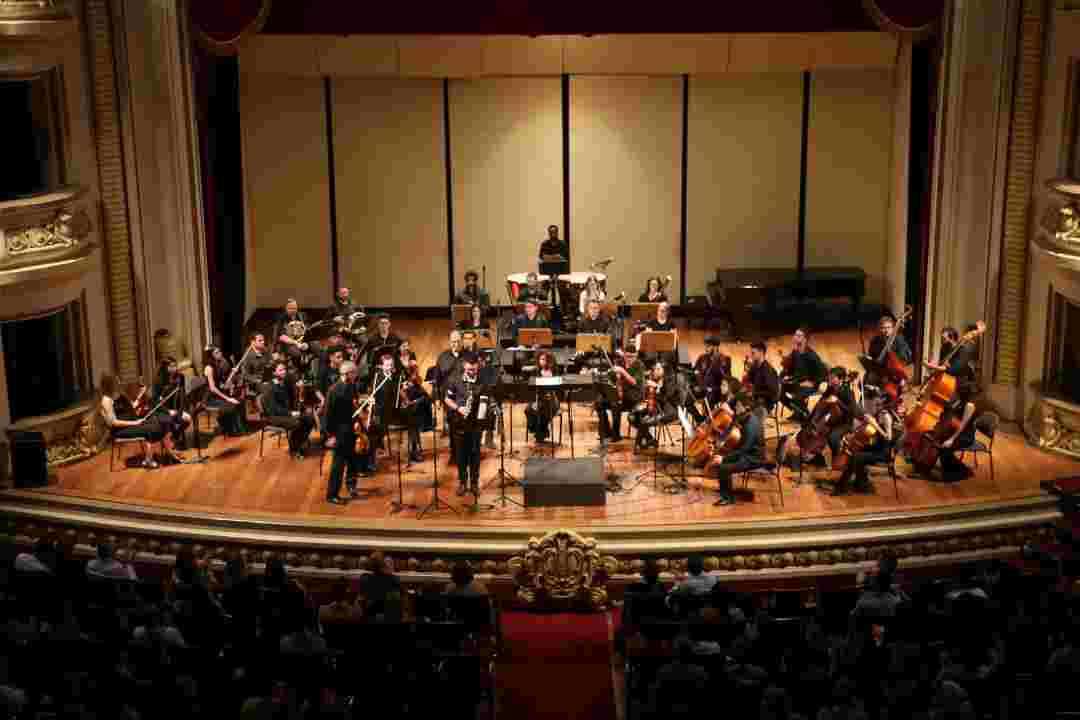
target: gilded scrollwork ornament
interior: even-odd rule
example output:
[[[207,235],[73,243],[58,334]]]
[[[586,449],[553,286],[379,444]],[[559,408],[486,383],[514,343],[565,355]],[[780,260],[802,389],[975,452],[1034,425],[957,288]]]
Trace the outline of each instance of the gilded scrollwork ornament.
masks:
[[[90,220],[84,210],[80,209],[74,212],[60,211],[54,220],[43,225],[5,232],[4,239],[7,255],[17,256],[41,252],[66,249],[78,246],[89,235],[91,228]]]
[[[509,560],[509,567],[517,586],[517,600],[524,605],[567,609],[574,608],[588,608],[598,611],[606,606],[607,596],[606,584],[609,576],[618,569],[618,561],[613,557],[603,556],[597,551],[595,539],[583,537],[573,531],[561,529],[542,536],[531,538],[525,552]]]

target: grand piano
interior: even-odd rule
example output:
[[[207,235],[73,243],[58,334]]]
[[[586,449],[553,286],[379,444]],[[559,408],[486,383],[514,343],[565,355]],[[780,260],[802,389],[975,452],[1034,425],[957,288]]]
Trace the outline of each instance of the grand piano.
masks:
[[[741,329],[746,327],[750,318],[750,307],[763,304],[767,313],[775,313],[781,299],[805,300],[810,299],[849,298],[857,315],[865,294],[866,274],[861,268],[850,266],[835,266],[799,269],[765,268],[716,269],[716,279],[707,286],[710,302],[717,312],[729,320],[733,337],[739,339]]]

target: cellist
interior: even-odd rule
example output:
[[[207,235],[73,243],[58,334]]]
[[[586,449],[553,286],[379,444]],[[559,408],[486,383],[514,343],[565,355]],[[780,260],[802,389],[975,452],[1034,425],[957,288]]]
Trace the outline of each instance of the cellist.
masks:
[[[734,504],[735,499],[732,493],[732,475],[759,467],[765,462],[764,420],[767,412],[765,400],[759,397],[754,399],[752,408],[735,418],[735,424],[739,427],[741,434],[741,442],[735,450],[723,456],[714,455],[707,465],[705,473],[718,478],[718,490],[720,497],[713,505],[722,506]]]
[[[892,412],[885,407],[886,397],[879,388],[872,385],[864,386],[863,406],[857,410],[858,414],[848,440],[868,424],[875,431],[869,444],[851,454],[831,494],[837,496],[846,494],[853,477],[854,483],[851,488],[858,493],[867,493],[874,492],[869,480],[867,466],[879,462],[887,461],[889,445],[892,441],[894,428]]]
[[[835,458],[839,452],[844,435],[851,429],[852,422],[856,414],[855,398],[848,381],[849,373],[844,367],[836,366],[829,371],[827,387],[815,406],[808,423],[799,434],[795,436],[796,442],[802,442],[803,433],[815,432],[815,427],[820,421],[824,421],[820,431],[826,434],[824,440],[830,450],[831,457]],[[787,461],[793,469],[798,470],[804,460],[823,468],[826,464],[823,452],[816,452],[808,457],[803,457],[805,444],[792,448],[788,443],[790,436],[784,436],[778,446],[777,454],[781,465]],[[833,414],[826,423],[822,415],[830,410]]]

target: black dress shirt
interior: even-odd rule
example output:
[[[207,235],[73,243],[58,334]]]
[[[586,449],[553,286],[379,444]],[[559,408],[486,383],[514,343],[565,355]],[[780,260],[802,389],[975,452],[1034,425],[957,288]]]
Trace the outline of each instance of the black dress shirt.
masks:
[[[666,302],[668,299],[665,293],[661,292],[655,299],[650,299],[647,291],[639,295],[638,302],[641,303],[657,303]]]
[[[699,378],[706,391],[710,393],[718,392],[723,382],[731,373],[731,358],[721,353],[717,359],[707,354],[699,357],[694,363],[695,376]]]
[[[779,397],[779,379],[775,369],[767,361],[763,361],[751,368],[748,379],[752,389],[752,395],[755,401],[759,401],[765,404],[766,408],[771,411]]]
[[[892,350],[903,363],[910,364],[912,360],[912,353],[909,345],[903,335],[896,335],[892,346]],[[881,334],[873,336],[868,349],[868,355],[872,360],[876,361],[881,354],[885,346],[887,339]]]
[[[271,381],[264,390],[261,397],[262,411],[267,417],[282,417],[289,416],[295,404],[295,388],[291,383]]]
[[[444,393],[448,384],[455,376],[461,372],[462,366],[462,352],[456,354],[449,350],[445,350],[439,356],[436,363],[438,371],[438,379],[437,386],[440,392],[440,397]]]
[[[473,291],[466,287],[460,290],[454,297],[454,304],[464,305],[471,304],[477,304],[484,308],[490,307],[490,296],[487,290],[478,287]]]
[[[800,383],[804,381],[809,381],[819,384],[825,380],[828,372],[827,368],[816,351],[809,347],[803,351],[793,351],[787,356],[786,363],[790,369],[790,374],[786,376],[785,380],[795,383]]]
[[[675,327],[670,317],[667,322],[662,323],[657,319],[654,318],[648,322],[647,327],[650,331],[660,331],[667,332],[674,331]]]
[[[279,338],[283,335],[287,335],[286,328],[287,324],[294,320],[298,320],[306,324],[306,318],[303,312],[299,312],[293,317],[289,317],[287,312],[280,313],[275,321],[273,336],[273,346],[278,348],[279,351],[284,351],[286,344],[280,342]],[[302,341],[302,339],[297,340]]]
[[[611,320],[600,314],[595,320],[592,319],[587,316],[583,317],[578,323],[578,333],[589,333],[610,334],[611,330]]]
[[[255,350],[249,351],[244,359],[240,372],[247,384],[258,384],[265,381],[270,373],[270,367],[271,355],[269,352],[257,353]]]
[[[354,401],[358,393],[356,384],[347,382],[339,382],[331,388],[328,402],[327,417],[327,425],[330,433],[335,435],[351,433],[353,425]]]
[[[568,259],[568,254],[566,244],[560,239],[553,239],[549,237],[544,240],[540,245],[539,256],[542,261],[545,256],[558,255],[564,259]]]

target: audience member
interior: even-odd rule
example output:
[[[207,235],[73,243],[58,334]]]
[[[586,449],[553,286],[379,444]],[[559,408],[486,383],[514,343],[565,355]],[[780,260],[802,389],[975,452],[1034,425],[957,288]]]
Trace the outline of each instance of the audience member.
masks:
[[[349,580],[342,576],[333,583],[330,593],[330,602],[321,606],[318,613],[319,620],[323,625],[332,624],[341,624],[357,622],[363,620],[363,608],[353,600]]]
[[[488,595],[488,589],[483,583],[475,579],[471,566],[467,561],[457,561],[451,571],[451,581],[444,587],[443,594],[459,596],[479,596]]]
[[[88,561],[86,567],[87,574],[94,577],[133,580],[137,580],[136,572],[132,566],[115,559],[114,548],[108,543],[103,542],[98,544],[96,551],[96,557]]]
[[[31,552],[18,553],[14,561],[14,569],[19,572],[53,574],[53,566],[55,558],[54,545],[50,539],[42,538],[36,542]]]
[[[400,580],[394,573],[385,555],[380,551],[374,551],[368,559],[368,573],[362,576],[359,583],[359,592],[363,599],[364,612],[367,617],[375,619],[399,620],[401,609],[401,587]]]

